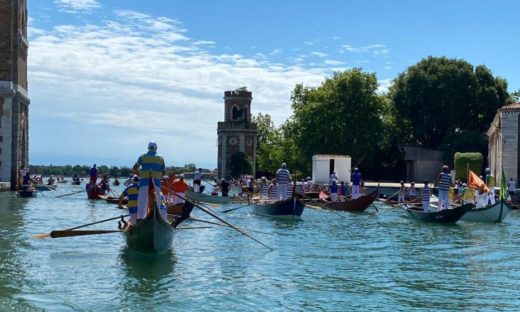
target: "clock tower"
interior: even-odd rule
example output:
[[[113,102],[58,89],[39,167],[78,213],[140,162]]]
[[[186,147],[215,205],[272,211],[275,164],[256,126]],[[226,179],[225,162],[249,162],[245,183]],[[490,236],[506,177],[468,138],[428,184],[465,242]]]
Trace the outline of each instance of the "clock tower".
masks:
[[[248,157],[251,162],[253,170],[253,176],[255,176],[256,160],[257,132],[257,128],[256,124],[251,122],[251,109],[252,93],[244,88],[232,91],[226,91],[224,94],[224,121],[218,123],[218,127],[217,131],[218,137],[218,165],[219,177],[227,179],[231,178],[227,169],[229,160],[233,154],[240,152],[244,153]]]

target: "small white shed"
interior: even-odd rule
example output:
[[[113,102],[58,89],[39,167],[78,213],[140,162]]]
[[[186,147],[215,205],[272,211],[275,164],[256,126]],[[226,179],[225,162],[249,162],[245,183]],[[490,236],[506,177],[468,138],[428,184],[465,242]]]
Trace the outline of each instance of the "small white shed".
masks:
[[[329,155],[324,154],[320,155],[316,155],[312,156],[312,179],[314,183],[322,183],[327,184],[329,181],[329,177],[335,170],[338,177],[338,183],[342,181],[346,182],[346,183],[350,182],[351,164],[351,157],[346,155]]]

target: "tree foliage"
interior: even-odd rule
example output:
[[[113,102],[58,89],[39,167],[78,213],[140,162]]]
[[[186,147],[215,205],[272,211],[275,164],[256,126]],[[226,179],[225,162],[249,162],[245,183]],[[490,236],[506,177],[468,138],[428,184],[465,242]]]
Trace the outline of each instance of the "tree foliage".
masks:
[[[460,133],[465,132],[465,137],[475,141],[475,138],[469,138],[468,133],[479,135],[487,130],[498,108],[504,105],[509,98],[506,81],[500,78],[495,78],[487,67],[481,65],[474,67],[464,60],[433,57],[429,57],[410,67],[396,78],[390,90],[390,97],[395,107],[402,129],[400,130],[408,135],[402,136],[401,143],[405,143],[437,149],[444,143],[449,136],[461,137]]]
[[[251,174],[252,172],[252,166],[251,162],[245,153],[241,152],[236,152],[230,156],[230,158],[228,162],[228,167],[229,173],[231,177],[239,177],[242,175],[247,174]]]
[[[319,86],[315,88],[305,87],[300,84],[295,87],[292,96],[293,117],[284,125],[287,136],[291,138],[292,145],[289,144],[287,153],[293,154],[295,165],[305,164],[304,172],[309,171],[311,156],[317,154],[339,154],[352,156],[354,162],[362,159],[368,167],[381,151],[388,148],[389,139],[388,132],[385,128],[393,122],[390,103],[382,96],[377,94],[377,79],[374,73],[367,73],[358,68],[336,73],[331,77],[327,79]]]

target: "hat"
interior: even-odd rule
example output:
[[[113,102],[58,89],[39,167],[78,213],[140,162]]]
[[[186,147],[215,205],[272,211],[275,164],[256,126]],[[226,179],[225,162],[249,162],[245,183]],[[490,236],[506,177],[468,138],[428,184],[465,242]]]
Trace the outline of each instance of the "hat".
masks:
[[[136,182],[140,181],[139,180],[139,176],[138,175],[134,175],[133,177],[133,181]]]
[[[359,170],[356,166],[354,169],[354,171],[358,171]]]
[[[184,175],[183,174],[179,174],[179,178],[182,179],[184,178]]]
[[[152,141],[148,143],[148,149],[151,150],[156,150],[157,148],[157,144],[154,142]]]
[[[490,168],[486,168],[485,171],[487,173],[491,172],[490,171]]]
[[[281,166],[282,168],[286,168],[287,167],[286,163],[282,163]]]

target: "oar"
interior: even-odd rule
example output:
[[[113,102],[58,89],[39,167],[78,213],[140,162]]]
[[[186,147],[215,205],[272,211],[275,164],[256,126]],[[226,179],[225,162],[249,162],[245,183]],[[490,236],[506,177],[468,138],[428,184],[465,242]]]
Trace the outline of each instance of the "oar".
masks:
[[[227,227],[230,227],[225,224],[216,222],[214,222],[210,221],[201,219],[197,219],[197,218],[190,217],[189,220],[215,225]],[[248,230],[246,231],[252,232],[269,235],[273,235],[274,234],[270,233],[259,231],[252,230]]]
[[[190,203],[195,207],[196,207],[202,211],[213,217],[218,220],[232,228],[244,235],[255,241],[260,244],[272,251],[274,251],[274,249],[268,246],[235,226],[221,218],[215,213],[197,204],[192,202],[181,196],[175,193],[174,194],[174,195]]]
[[[304,199],[305,197],[311,200],[311,202],[315,203],[316,204],[321,208],[325,210],[333,213],[337,215],[342,218],[346,218],[346,217],[333,210],[326,207],[325,206],[324,204],[320,203],[317,201],[304,194],[303,195]]]
[[[129,216],[128,213],[127,215],[123,215],[116,217],[111,218],[82,225],[64,230],[61,231],[70,231],[81,228],[96,224],[118,219],[123,218]],[[31,237],[38,239],[40,239],[45,238],[50,236],[52,232],[51,233],[47,233],[37,234]]]
[[[221,211],[221,213],[227,213],[241,208],[246,207],[252,205],[248,203],[248,204],[237,207],[232,208],[225,210]]]
[[[50,237],[55,238],[59,238],[77,236],[92,235],[103,234],[121,232],[120,230],[78,230],[80,231],[72,230],[56,230],[50,232]]]
[[[177,227],[176,230],[180,230],[195,229],[202,229],[213,228],[211,227],[208,226],[204,227]]]
[[[62,195],[55,196],[55,198],[58,198],[67,196],[75,194],[82,192],[84,192],[84,191],[82,188],[81,190],[66,194],[62,194]]]
[[[377,213],[378,211],[379,213],[379,209],[375,206],[373,202],[371,204],[372,208],[373,206]]]

